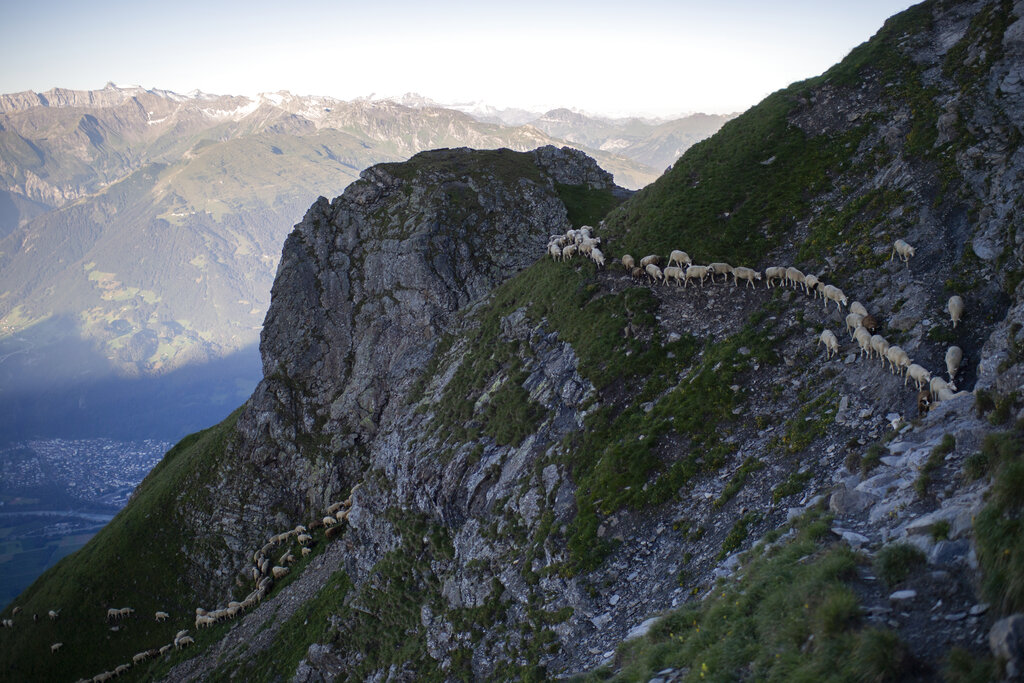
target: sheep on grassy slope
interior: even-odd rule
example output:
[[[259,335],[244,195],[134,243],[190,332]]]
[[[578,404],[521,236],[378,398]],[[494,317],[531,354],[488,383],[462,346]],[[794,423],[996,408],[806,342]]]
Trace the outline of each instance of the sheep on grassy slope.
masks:
[[[734,268],[732,272],[734,276],[734,284],[738,286],[738,280],[743,279],[746,281],[748,286],[756,288],[754,281],[762,279],[762,275],[760,272],[750,268],[743,266]]]
[[[330,527],[337,524],[337,520],[331,516],[325,516],[322,521],[326,527]]]
[[[922,366],[912,362],[907,368],[907,371],[905,377],[905,386],[909,379],[913,379],[915,381],[917,390],[920,391],[922,387],[930,382],[931,378],[930,372]]]
[[[954,295],[948,300],[947,309],[950,315],[954,328],[956,327],[962,316],[964,311],[964,303],[962,298],[958,295]]]
[[[60,610],[49,610],[48,612],[48,616],[51,621],[52,621],[56,620],[59,616]]]
[[[155,614],[155,620],[158,622],[163,622],[169,618],[169,613],[162,611],[157,611]]]
[[[680,267],[692,265],[692,260],[686,252],[679,250],[673,250],[670,254],[668,265],[672,265],[674,264]]]
[[[785,277],[787,284],[792,284],[797,289],[804,288],[806,293],[805,276],[803,272],[794,267],[791,266],[786,268],[785,273]]]
[[[627,272],[631,271],[634,266],[635,268],[635,262],[632,256],[628,254],[624,254],[620,259],[620,261],[624,268]]]
[[[633,280],[638,282],[642,280],[644,276],[644,270],[639,267],[633,267],[630,271],[630,276]]]
[[[804,279],[804,283],[808,293],[812,295],[813,298],[817,298],[819,294],[820,279],[815,274],[807,274]]]
[[[605,258],[603,254],[599,249],[595,247],[591,250],[590,255],[592,261],[596,264],[598,268],[603,268],[605,265]]]
[[[890,260],[898,254],[903,262],[909,263],[909,258],[915,255],[915,248],[902,239],[895,240]]]
[[[652,263],[647,263],[644,267],[646,273],[649,279],[653,282],[661,281],[665,278],[660,268],[656,265]]]
[[[819,344],[825,344],[826,358],[830,358],[834,355],[838,355],[839,349],[839,343],[834,333],[829,330],[824,330],[821,334],[818,341]]]
[[[186,636],[175,642],[175,649],[181,649],[190,646],[194,644],[194,640],[191,636]]]
[[[558,245],[553,243],[548,246],[548,254],[556,261],[560,261],[562,254],[562,248]]]
[[[650,265],[660,266],[661,260],[662,260],[660,255],[647,255],[641,259],[640,263],[640,267],[646,269],[647,266]]]
[[[60,650],[64,643],[60,642],[55,642],[57,643],[53,643],[50,647],[51,651],[51,653],[55,653],[59,650]]]
[[[714,262],[707,266],[709,275],[712,283],[716,283],[715,276],[718,274],[724,274],[724,283],[727,283],[729,274],[733,272],[733,267],[727,263],[719,262]]]
[[[827,285],[821,289],[825,303],[825,307],[827,311],[829,301],[833,301],[837,304],[837,308],[841,310],[841,307],[847,305],[847,299],[844,293],[839,288],[832,285]]]
[[[271,570],[272,575],[275,580],[278,580],[286,576],[289,572],[287,567],[278,566],[274,566]]]
[[[699,281],[702,288],[705,277],[708,275],[708,266],[691,265],[686,268],[684,282],[684,289],[691,278],[692,279],[697,278]]]
[[[681,284],[685,275],[683,270],[681,268],[673,266],[668,266],[663,270],[663,274],[666,283],[666,285],[670,278],[678,284]]]
[[[764,274],[767,288],[772,288],[774,280],[778,280],[780,284],[786,279],[786,268],[782,267],[769,267],[765,269]]]
[[[571,244],[564,247],[561,252],[561,260],[569,260],[576,254],[577,248],[575,244]]]
[[[953,345],[946,351],[945,360],[948,374],[951,382],[955,381],[955,376],[961,364],[963,357],[963,353],[960,347]]]

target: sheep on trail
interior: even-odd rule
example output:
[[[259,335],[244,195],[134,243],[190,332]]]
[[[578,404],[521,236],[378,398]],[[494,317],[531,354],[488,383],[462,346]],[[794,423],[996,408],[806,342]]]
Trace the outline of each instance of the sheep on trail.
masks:
[[[556,261],[560,261],[562,254],[562,249],[558,245],[553,243],[548,246],[548,254]]]
[[[780,284],[786,279],[786,268],[780,267],[769,267],[765,269],[764,274],[767,288],[771,288],[773,281],[778,280]]]
[[[191,636],[186,636],[175,642],[175,649],[181,649],[187,647],[194,644],[194,640]]]
[[[839,288],[832,285],[827,285],[821,289],[825,303],[825,307],[827,311],[829,301],[834,301],[837,305],[837,309],[841,310],[842,306],[847,305],[847,299],[844,293]]]
[[[820,279],[814,273],[805,275],[804,283],[807,290],[816,300],[819,294],[819,287],[821,284]]]
[[[337,524],[337,520],[333,517],[329,516],[325,516],[322,521],[326,527],[330,527]]]
[[[630,271],[630,277],[635,281],[640,281],[644,276],[644,270],[639,267],[633,267]]]
[[[289,572],[288,568],[280,566],[274,566],[271,571],[274,579],[278,580],[286,576]]]
[[[733,267],[727,263],[719,262],[714,262],[707,266],[712,283],[716,283],[715,276],[718,274],[724,274],[724,283],[727,283],[729,274],[733,272]]]
[[[635,262],[632,256],[628,254],[624,254],[621,258],[620,261],[624,268],[627,272],[632,270],[635,266]]]
[[[155,620],[158,622],[162,622],[169,618],[169,613],[162,611],[157,611],[155,614]]]
[[[947,309],[951,317],[954,329],[956,327],[962,316],[964,311],[964,303],[962,298],[958,295],[954,295],[948,300]]]
[[[845,320],[847,330],[851,335],[852,340],[854,337],[854,332],[859,326],[860,328],[863,319],[862,315],[852,311],[851,313],[847,314]]]
[[[674,264],[680,267],[692,265],[692,260],[686,252],[678,250],[671,251],[668,263],[670,266]]]
[[[909,379],[914,379],[918,391],[921,391],[922,387],[930,382],[931,378],[929,371],[922,366],[912,362],[908,367],[905,377],[905,386]]]
[[[661,260],[662,260],[660,255],[649,255],[642,258],[640,262],[640,267],[646,269],[647,266],[650,265],[660,266]]]
[[[691,265],[686,268],[684,282],[684,287],[685,289],[689,280],[693,278],[699,279],[701,287],[703,287],[703,283],[708,274],[708,266]]]
[[[684,272],[681,268],[673,266],[668,266],[663,270],[663,274],[666,284],[671,277],[677,284],[677,285],[682,283],[684,276]]]
[[[945,357],[945,361],[950,382],[953,382],[956,374],[963,358],[963,353],[960,347],[953,345],[947,351]]]
[[[909,357],[905,351],[899,346],[893,345],[888,348],[885,355],[890,364],[890,370],[896,374],[902,376],[904,368],[911,364]]]
[[[734,276],[734,284],[738,286],[738,280],[743,279],[746,281],[748,286],[756,288],[754,281],[763,279],[761,273],[750,268],[741,266],[734,268],[732,272]]]
[[[871,354],[871,347],[870,343],[871,335],[864,327],[860,326],[854,330],[854,336],[861,350],[861,356],[866,355],[870,358]]]
[[[664,279],[664,275],[659,267],[652,263],[650,263],[644,266],[645,271],[652,282],[656,282]]]
[[[605,265],[605,258],[602,252],[598,248],[594,247],[590,253],[591,260],[596,264],[598,268],[603,268]]]
[[[922,417],[930,411],[932,400],[930,392],[927,390],[918,391],[917,401],[919,417]]]
[[[915,248],[902,239],[899,239],[894,242],[892,253],[890,257],[890,261],[898,254],[902,261],[909,264],[909,258],[915,255]]]
[[[825,344],[826,354],[826,359],[830,358],[834,355],[838,355],[839,349],[839,343],[834,333],[826,329],[821,334],[818,343]]]
[[[945,390],[951,392],[956,391],[956,386],[950,383],[947,383],[943,378],[936,376],[930,379],[929,385],[928,389],[933,400],[938,400],[939,395]]]
[[[885,365],[886,357],[885,355],[889,348],[889,343],[880,335],[875,334],[871,336],[870,344],[873,352],[877,353],[880,359],[883,368]]]
[[[872,315],[868,314],[862,318],[861,325],[865,327],[869,332],[873,334],[877,332],[878,328],[878,322]]]
[[[804,288],[806,294],[806,285],[804,273],[795,267],[790,266],[785,269],[785,278],[787,283],[792,283],[795,289]]]

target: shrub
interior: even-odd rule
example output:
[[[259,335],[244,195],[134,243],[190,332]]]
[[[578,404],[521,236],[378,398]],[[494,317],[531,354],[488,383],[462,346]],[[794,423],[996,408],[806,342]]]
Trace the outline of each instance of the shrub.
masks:
[[[882,455],[885,451],[881,444],[876,443],[869,446],[861,461],[861,470],[864,475],[868,474],[872,470],[880,464]]]
[[[896,543],[885,547],[878,551],[875,559],[874,566],[877,575],[890,587],[897,585],[907,579],[912,572],[924,564],[926,560],[924,553],[915,546],[905,543]]]

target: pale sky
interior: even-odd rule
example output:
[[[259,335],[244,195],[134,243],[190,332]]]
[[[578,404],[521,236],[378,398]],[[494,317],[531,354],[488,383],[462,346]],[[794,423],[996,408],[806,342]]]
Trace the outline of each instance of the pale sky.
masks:
[[[821,73],[878,30],[886,18],[913,4],[904,0],[719,0],[542,1],[488,2],[388,0],[201,2],[190,0],[98,2],[40,0],[4,3],[0,16],[0,93],[56,88],[99,89],[107,82],[186,92],[196,89],[218,94],[252,94],[279,90],[344,98],[414,92],[444,103],[482,101],[495,106],[544,110],[561,106],[610,115],[641,114],[664,116],[700,111],[711,113],[742,111],[787,84]]]

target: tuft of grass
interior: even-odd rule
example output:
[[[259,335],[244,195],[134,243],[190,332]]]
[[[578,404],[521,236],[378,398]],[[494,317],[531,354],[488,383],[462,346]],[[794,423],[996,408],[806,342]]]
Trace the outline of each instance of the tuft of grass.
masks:
[[[903,582],[915,571],[924,565],[926,561],[924,553],[915,546],[905,543],[895,543],[884,547],[878,551],[874,563],[874,568],[877,574],[888,586],[893,587]]]
[[[948,654],[942,671],[944,680],[950,683],[988,683],[998,678],[993,660],[989,656],[977,657],[968,651],[960,647],[953,647]]]
[[[808,482],[813,477],[813,473],[810,469],[803,472],[795,472],[790,475],[787,480],[778,485],[773,491],[772,496],[773,503],[777,504],[784,498],[802,492]]]
[[[860,464],[860,468],[863,475],[866,475],[881,463],[881,458],[885,451],[884,447],[880,444],[876,443],[870,445],[861,459]]]
[[[739,469],[726,485],[718,498],[712,503],[716,509],[720,508],[740,491],[745,483],[750,473],[763,469],[764,463],[755,457],[749,455],[741,465]]]

